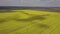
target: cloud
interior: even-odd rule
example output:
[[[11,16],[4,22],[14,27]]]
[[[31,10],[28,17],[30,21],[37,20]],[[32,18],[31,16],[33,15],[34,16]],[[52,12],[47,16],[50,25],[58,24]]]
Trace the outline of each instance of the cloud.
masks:
[[[60,7],[60,0],[0,0],[0,6],[33,6],[46,7]]]

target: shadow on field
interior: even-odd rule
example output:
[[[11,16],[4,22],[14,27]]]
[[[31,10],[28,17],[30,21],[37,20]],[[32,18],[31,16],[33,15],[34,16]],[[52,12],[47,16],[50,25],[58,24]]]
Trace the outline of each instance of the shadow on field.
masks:
[[[44,24],[40,23],[42,24],[37,24],[38,26],[37,27],[46,29],[50,27],[46,24]]]
[[[37,20],[43,20],[47,19],[43,16],[37,15],[38,16],[33,16],[29,18],[25,19],[21,19],[17,18],[13,20],[20,21],[27,22]]]
[[[8,20],[4,19],[0,19],[0,23],[6,22]]]

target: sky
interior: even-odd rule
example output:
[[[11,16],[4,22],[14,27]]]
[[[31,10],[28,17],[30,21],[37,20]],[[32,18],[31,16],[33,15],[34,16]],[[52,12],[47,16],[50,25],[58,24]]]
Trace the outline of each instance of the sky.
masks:
[[[0,0],[0,6],[22,6],[35,7],[60,7],[60,0]]]

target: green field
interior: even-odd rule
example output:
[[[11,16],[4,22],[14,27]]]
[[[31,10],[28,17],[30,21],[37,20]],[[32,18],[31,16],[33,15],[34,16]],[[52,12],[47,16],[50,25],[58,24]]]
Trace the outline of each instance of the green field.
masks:
[[[0,34],[60,34],[60,13],[52,12],[39,11],[35,10],[12,10],[12,12],[4,12],[0,13]]]

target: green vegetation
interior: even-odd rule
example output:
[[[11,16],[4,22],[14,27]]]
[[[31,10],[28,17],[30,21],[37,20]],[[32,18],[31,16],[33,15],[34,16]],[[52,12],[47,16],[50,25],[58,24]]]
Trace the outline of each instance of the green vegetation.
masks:
[[[60,34],[60,13],[52,12],[39,11],[35,10],[11,10],[14,12],[4,12],[0,13],[0,34]]]

